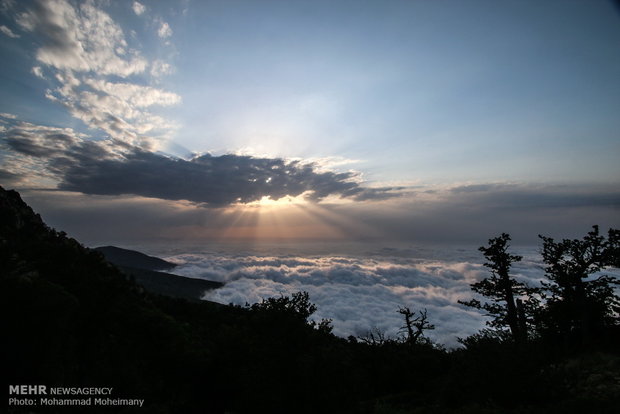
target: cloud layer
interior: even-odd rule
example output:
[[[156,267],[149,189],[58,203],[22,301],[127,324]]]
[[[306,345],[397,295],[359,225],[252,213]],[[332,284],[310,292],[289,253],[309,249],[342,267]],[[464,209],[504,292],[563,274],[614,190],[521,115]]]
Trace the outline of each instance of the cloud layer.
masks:
[[[168,258],[182,265],[175,270],[180,274],[227,282],[224,287],[208,293],[204,298],[224,303],[243,304],[256,302],[268,297],[286,295],[302,290],[310,292],[311,300],[319,306],[316,318],[333,318],[334,332],[343,337],[350,335],[362,336],[372,329],[378,329],[393,337],[397,336],[403,323],[402,318],[397,312],[399,306],[408,306],[417,310],[428,309],[429,319],[438,328],[428,333],[432,338],[449,346],[457,346],[456,337],[464,337],[474,333],[484,326],[485,318],[480,314],[458,304],[457,300],[472,298],[469,284],[487,276],[487,271],[481,264],[483,259],[475,248],[461,249],[443,247],[443,249],[423,250],[412,248],[388,249],[357,254],[298,255],[294,254],[272,255],[260,255],[250,252],[225,254],[221,252],[175,255]],[[522,281],[535,285],[541,276],[538,259],[534,248],[521,251],[525,256],[524,261],[514,267],[514,274]]]

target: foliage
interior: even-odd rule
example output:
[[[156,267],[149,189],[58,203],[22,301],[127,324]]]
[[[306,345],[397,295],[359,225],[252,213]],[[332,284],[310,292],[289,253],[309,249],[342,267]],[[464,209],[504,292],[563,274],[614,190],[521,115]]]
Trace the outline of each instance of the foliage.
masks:
[[[501,236],[489,240],[488,247],[483,246],[479,248],[487,260],[483,265],[491,270],[491,276],[471,285],[473,291],[490,300],[483,303],[476,298],[469,301],[459,301],[461,304],[486,311],[493,319],[487,323],[492,327],[500,329],[505,327],[509,328],[514,340],[521,341],[527,339],[527,331],[528,315],[537,304],[537,300],[534,294],[537,291],[512,278],[509,274],[512,263],[520,261],[522,257],[508,253],[510,236],[504,232]]]
[[[607,267],[618,266],[619,260],[620,230],[609,229],[607,238],[599,234],[598,225],[581,240],[571,240],[567,239],[557,242],[550,237],[539,236],[543,242],[541,253],[546,266],[544,271],[549,282],[542,282],[543,290],[546,300],[546,307],[541,310],[539,317],[540,328],[543,334],[562,337],[566,340],[575,342],[577,337],[584,345],[602,335],[606,330],[619,324],[620,298],[616,293],[615,288],[620,282],[611,276],[604,275],[594,276]]]
[[[300,320],[312,327],[324,333],[328,333],[332,332],[331,319],[323,319],[317,322],[309,319],[316,311],[317,307],[310,300],[308,292],[298,292],[292,294],[291,297],[281,295],[280,297],[272,297],[265,299],[258,303],[252,305],[246,304],[246,307],[256,312],[265,312],[284,317],[289,317]]]
[[[502,345],[510,342],[512,338],[510,334],[506,330],[486,329],[482,329],[482,330],[465,338],[458,338],[457,340],[468,349],[481,348],[492,345]]]

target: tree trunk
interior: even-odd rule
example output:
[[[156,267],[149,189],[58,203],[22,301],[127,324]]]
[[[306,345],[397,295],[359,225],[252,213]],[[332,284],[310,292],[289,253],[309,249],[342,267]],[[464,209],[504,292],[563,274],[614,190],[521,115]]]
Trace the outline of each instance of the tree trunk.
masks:
[[[527,322],[523,303],[520,299],[516,299],[516,304],[518,320],[519,331],[520,335],[520,339],[523,340],[527,339]]]
[[[506,304],[506,318],[514,340],[519,343],[522,339],[522,335],[520,331],[519,320],[513,292],[511,287],[510,280],[507,269],[501,269],[499,275],[502,282]]]

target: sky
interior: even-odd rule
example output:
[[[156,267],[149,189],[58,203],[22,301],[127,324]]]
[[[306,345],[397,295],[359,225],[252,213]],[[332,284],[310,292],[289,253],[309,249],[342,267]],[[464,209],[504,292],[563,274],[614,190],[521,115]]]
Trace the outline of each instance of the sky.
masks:
[[[620,10],[613,2],[598,0],[526,1],[320,1],[218,1],[0,0],[0,186],[17,190],[48,223],[87,244],[171,243],[214,241],[288,242],[306,240],[394,242],[479,243],[506,231],[519,243],[536,243],[538,233],[554,237],[582,237],[595,223],[604,228],[620,226]]]

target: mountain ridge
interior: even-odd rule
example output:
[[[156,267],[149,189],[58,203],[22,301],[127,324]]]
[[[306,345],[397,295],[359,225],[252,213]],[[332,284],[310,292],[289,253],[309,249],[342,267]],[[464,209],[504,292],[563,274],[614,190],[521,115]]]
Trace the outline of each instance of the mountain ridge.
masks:
[[[224,283],[197,278],[183,276],[161,271],[176,268],[176,264],[154,256],[150,256],[138,251],[111,246],[102,246],[91,249],[103,254],[107,261],[113,264],[126,275],[132,278],[149,292],[194,301],[200,301],[206,291],[222,287]]]
[[[147,270],[158,271],[169,270],[175,268],[177,265],[157,257],[148,255],[138,251],[109,245],[91,248],[102,253],[108,261],[116,265]]]

